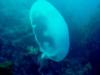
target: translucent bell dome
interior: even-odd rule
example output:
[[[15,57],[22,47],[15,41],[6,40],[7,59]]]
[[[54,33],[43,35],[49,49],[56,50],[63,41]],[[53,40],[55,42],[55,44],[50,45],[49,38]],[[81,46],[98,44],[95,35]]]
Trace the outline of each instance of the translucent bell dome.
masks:
[[[29,13],[31,22],[33,29],[33,33],[34,31],[35,38],[40,48],[41,53],[42,51],[42,56],[40,57],[45,57],[54,61],[58,61],[56,62],[63,60],[65,58],[69,51],[69,36],[68,25],[65,21],[63,17],[55,7],[47,1],[43,0],[37,0],[32,6],[30,10],[30,15]]]

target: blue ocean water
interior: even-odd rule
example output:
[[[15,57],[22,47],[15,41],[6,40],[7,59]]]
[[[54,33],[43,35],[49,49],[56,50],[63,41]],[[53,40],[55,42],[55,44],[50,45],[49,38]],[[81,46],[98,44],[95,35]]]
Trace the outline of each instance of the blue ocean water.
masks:
[[[40,50],[35,38],[29,17],[29,14],[31,7],[37,0],[0,0],[0,75],[100,75],[100,28],[100,0],[45,0],[51,3],[59,12],[63,17],[68,24],[70,40],[70,47],[69,52],[65,59],[59,62],[51,61],[53,60],[47,59],[41,60],[40,58],[41,54]],[[44,7],[44,9],[43,12],[45,9]]]

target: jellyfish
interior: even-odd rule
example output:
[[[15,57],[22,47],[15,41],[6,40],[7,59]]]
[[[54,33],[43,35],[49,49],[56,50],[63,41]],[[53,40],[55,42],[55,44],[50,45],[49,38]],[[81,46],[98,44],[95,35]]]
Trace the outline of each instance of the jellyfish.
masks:
[[[35,35],[35,39],[38,44],[40,48],[40,52],[42,53],[41,56],[41,58],[47,58],[52,60],[58,62],[62,60],[66,57],[67,54],[68,56],[69,48],[70,41],[69,38],[69,34],[68,25],[61,14],[60,13],[51,3],[46,0],[37,0],[32,6],[30,10],[30,13],[29,14],[32,27],[34,35]]]

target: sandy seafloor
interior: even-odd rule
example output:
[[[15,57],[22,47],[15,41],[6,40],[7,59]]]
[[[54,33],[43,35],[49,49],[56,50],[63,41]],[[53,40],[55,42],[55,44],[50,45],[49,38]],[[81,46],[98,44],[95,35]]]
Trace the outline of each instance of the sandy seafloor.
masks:
[[[0,0],[0,75],[100,75],[100,1],[98,0],[52,0],[48,0],[51,4],[55,6],[57,9],[62,15],[66,21],[67,25],[68,24],[70,40],[70,47],[69,52],[65,59],[60,62],[55,62],[49,59],[42,60],[40,59],[41,53],[40,51],[39,53],[39,47],[34,37],[31,24],[29,18],[29,11],[32,5],[36,0]]]

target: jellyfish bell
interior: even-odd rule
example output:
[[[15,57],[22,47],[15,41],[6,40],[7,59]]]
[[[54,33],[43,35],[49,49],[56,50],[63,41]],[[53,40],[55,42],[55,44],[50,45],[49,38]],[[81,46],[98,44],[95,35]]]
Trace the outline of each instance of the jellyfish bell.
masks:
[[[42,53],[41,59],[42,58],[47,58],[57,62],[63,60],[65,58],[69,51],[69,36],[68,25],[65,21],[63,17],[55,7],[47,1],[43,0],[37,0],[32,6],[30,10],[30,18],[33,29],[33,30],[35,37],[36,40],[40,48],[40,50]]]

